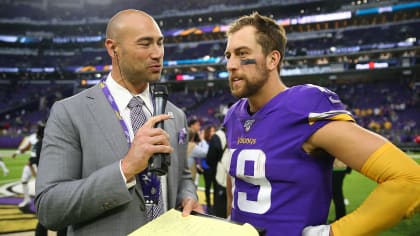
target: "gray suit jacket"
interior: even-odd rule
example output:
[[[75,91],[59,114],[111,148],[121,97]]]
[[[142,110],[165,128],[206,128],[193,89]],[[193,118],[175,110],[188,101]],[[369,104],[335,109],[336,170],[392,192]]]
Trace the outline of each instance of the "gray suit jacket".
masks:
[[[120,161],[128,151],[129,147],[121,125],[99,86],[99,84],[74,96],[55,103],[52,108],[45,130],[38,174],[36,182],[36,196],[35,201],[38,217],[41,223],[49,229],[57,230],[68,226],[68,235],[126,235],[146,223],[145,212],[145,205],[141,189],[137,186],[127,189],[119,168]],[[196,188],[187,167],[186,158],[187,139],[179,140],[180,131],[187,127],[185,113],[168,101],[166,109],[174,114],[175,118],[165,121],[165,130],[169,133],[171,145],[175,150],[171,155],[171,164],[168,173],[168,209],[173,208],[179,205],[183,198],[190,197],[197,199]]]

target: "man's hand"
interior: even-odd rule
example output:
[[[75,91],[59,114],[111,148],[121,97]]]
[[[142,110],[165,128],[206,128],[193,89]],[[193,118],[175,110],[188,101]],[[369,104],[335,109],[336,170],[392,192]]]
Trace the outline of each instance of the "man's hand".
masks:
[[[124,175],[129,182],[136,174],[137,174],[144,170],[148,166],[148,162],[151,157],[156,153],[171,153],[174,149],[170,146],[169,135],[167,132],[160,128],[155,128],[155,124],[161,121],[171,118],[171,116],[164,114],[152,117],[141,127],[138,130],[134,135],[133,141],[127,154],[124,158],[121,163],[121,167]]]
[[[187,198],[183,200],[181,205],[182,205],[183,210],[182,212],[182,216],[185,216],[183,217],[190,215],[190,214],[193,210],[200,213],[204,214],[205,212],[201,205],[200,206],[199,202],[191,198]]]

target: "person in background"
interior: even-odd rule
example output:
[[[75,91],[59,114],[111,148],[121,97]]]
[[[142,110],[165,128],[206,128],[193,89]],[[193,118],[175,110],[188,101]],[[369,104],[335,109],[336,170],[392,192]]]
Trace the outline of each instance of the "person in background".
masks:
[[[287,87],[280,78],[281,62],[285,55],[286,35],[283,27],[270,18],[254,13],[238,18],[228,27],[225,54],[229,76],[229,85],[232,95],[239,99],[229,110],[224,121],[228,146],[231,151],[231,157],[228,164],[228,172],[231,178],[227,178],[228,197],[232,199],[231,220],[241,223],[248,223],[266,230],[266,236],[283,235],[293,236],[366,235],[375,235],[399,222],[404,218],[411,216],[420,210],[420,166],[396,146],[386,139],[357,125],[351,113],[347,111],[337,94],[325,88],[310,84]],[[334,222],[327,224],[332,192],[332,166],[334,158],[338,159],[354,170],[359,172],[377,182],[377,186],[358,209]]]
[[[201,129],[201,123],[199,119],[196,117],[195,116],[191,117],[188,121],[188,127],[192,129],[194,132],[199,133],[200,133]]]
[[[226,189],[227,185],[226,178],[227,178],[226,171],[229,168],[227,167],[230,157],[230,153],[227,147],[226,137],[225,133],[225,129],[222,125],[215,133],[211,138],[209,142],[209,150],[207,155],[206,160],[209,166],[214,172],[213,193],[214,205],[213,214],[219,217],[223,218],[227,218],[230,214],[230,202],[227,201],[227,194]],[[229,102],[226,106],[227,110],[235,103]],[[221,118],[222,122],[226,114],[225,112]]]
[[[198,173],[202,174],[204,178],[205,190],[205,198],[207,209],[207,213],[212,214],[213,212],[210,194],[211,193],[212,185],[214,190],[215,178],[215,170],[211,168],[210,167],[206,161],[207,153],[206,154],[205,158],[199,159],[201,164],[197,165],[197,169]],[[209,144],[212,137],[215,133],[217,128],[213,125],[208,125],[204,130],[204,139],[206,143],[207,149],[208,151],[209,147]]]
[[[193,137],[189,136],[191,138],[193,138],[192,143],[188,143],[191,148],[196,146],[197,144],[198,146],[195,151],[195,155],[199,155],[197,156],[193,156],[187,155],[188,157],[188,166],[191,172],[193,180],[196,184],[197,186],[197,166],[200,163],[195,160],[202,158],[201,157],[203,152],[208,149],[208,147],[204,141],[203,143],[204,134],[202,129],[201,131],[201,123],[199,119],[195,116],[193,116],[188,119],[188,130],[194,133]],[[193,149],[189,149],[189,154],[190,154]]]
[[[28,162],[24,167],[22,171],[21,179],[23,195],[24,197],[22,202],[18,206],[21,210],[22,208],[25,212],[31,202],[31,197],[29,191],[29,182],[32,177],[36,178],[37,173],[38,159],[36,152],[37,148],[35,144],[39,141],[40,134],[43,134],[45,125],[43,122],[38,122],[37,127],[35,132],[24,138],[15,153],[11,154],[13,159],[18,155],[22,154],[31,149],[30,156]]]
[[[226,181],[222,181],[224,177],[226,179],[226,175],[221,172],[219,165],[223,155],[227,148],[225,132],[222,126],[220,129],[218,129],[212,137],[209,143],[209,149],[206,158],[206,160],[210,168],[210,169],[214,170],[214,186],[213,197],[214,201],[213,212],[214,215],[223,218],[227,218],[227,206],[226,185]],[[218,175],[223,177],[218,177]]]
[[[196,132],[193,128],[188,128],[188,138],[187,157],[188,166],[190,170],[194,183],[195,183],[199,181],[196,181],[197,177],[197,164],[196,160],[205,158],[208,150],[208,146],[205,141],[204,138],[200,137],[199,138],[200,134]]]
[[[335,220],[339,220],[342,217],[346,215],[346,206],[345,201],[348,199],[345,199],[343,192],[343,185],[344,179],[346,175],[351,173],[351,169],[338,159],[335,159],[333,164],[332,185],[333,201],[335,209]]]
[[[3,157],[0,156],[0,168],[1,168],[3,172],[3,176],[7,176],[9,173],[9,171],[5,164],[4,159],[3,161]]]
[[[59,230],[67,227],[67,235],[127,235],[172,208],[182,209],[182,216],[188,216],[192,210],[205,213],[198,201],[197,192],[186,164],[187,141],[187,122],[185,113],[168,100],[164,114],[154,116],[153,100],[150,83],[159,81],[163,67],[164,45],[163,35],[156,21],[148,14],[140,10],[128,9],[117,13],[109,20],[106,30],[105,48],[112,61],[112,70],[108,76],[96,85],[71,97],[55,102],[51,109],[45,130],[37,179],[35,204],[39,221],[48,229]],[[157,175],[149,169],[149,160],[156,154],[169,154],[171,163],[166,174]],[[164,122],[165,131],[155,125],[160,122]]]

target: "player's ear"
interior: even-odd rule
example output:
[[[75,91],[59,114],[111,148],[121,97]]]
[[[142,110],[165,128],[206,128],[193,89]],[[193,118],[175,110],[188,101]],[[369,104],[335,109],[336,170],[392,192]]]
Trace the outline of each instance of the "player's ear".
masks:
[[[279,51],[275,50],[273,50],[270,54],[268,58],[267,65],[268,63],[267,67],[271,70],[276,70],[281,60],[281,53]]]
[[[105,42],[105,46],[110,57],[111,56],[112,58],[117,56],[116,42],[114,40],[110,39],[106,39]]]

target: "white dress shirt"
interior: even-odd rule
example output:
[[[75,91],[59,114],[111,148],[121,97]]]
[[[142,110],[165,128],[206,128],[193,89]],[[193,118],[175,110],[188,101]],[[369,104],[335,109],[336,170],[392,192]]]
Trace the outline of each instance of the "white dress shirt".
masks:
[[[127,105],[133,96],[140,97],[144,102],[143,110],[148,120],[153,114],[154,109],[153,108],[152,98],[149,89],[149,83],[143,92],[139,94],[132,94],[124,87],[119,84],[112,78],[111,73],[109,73],[105,82],[117,106],[121,116],[127,126],[130,137],[130,142],[133,142],[134,135],[131,123],[130,114],[130,110]],[[164,212],[167,208],[167,182],[166,175],[160,177],[163,198],[164,204]],[[136,180],[131,181],[127,183],[127,181],[122,171],[120,161],[120,169],[122,176],[127,184],[127,187],[130,188],[136,184]]]

